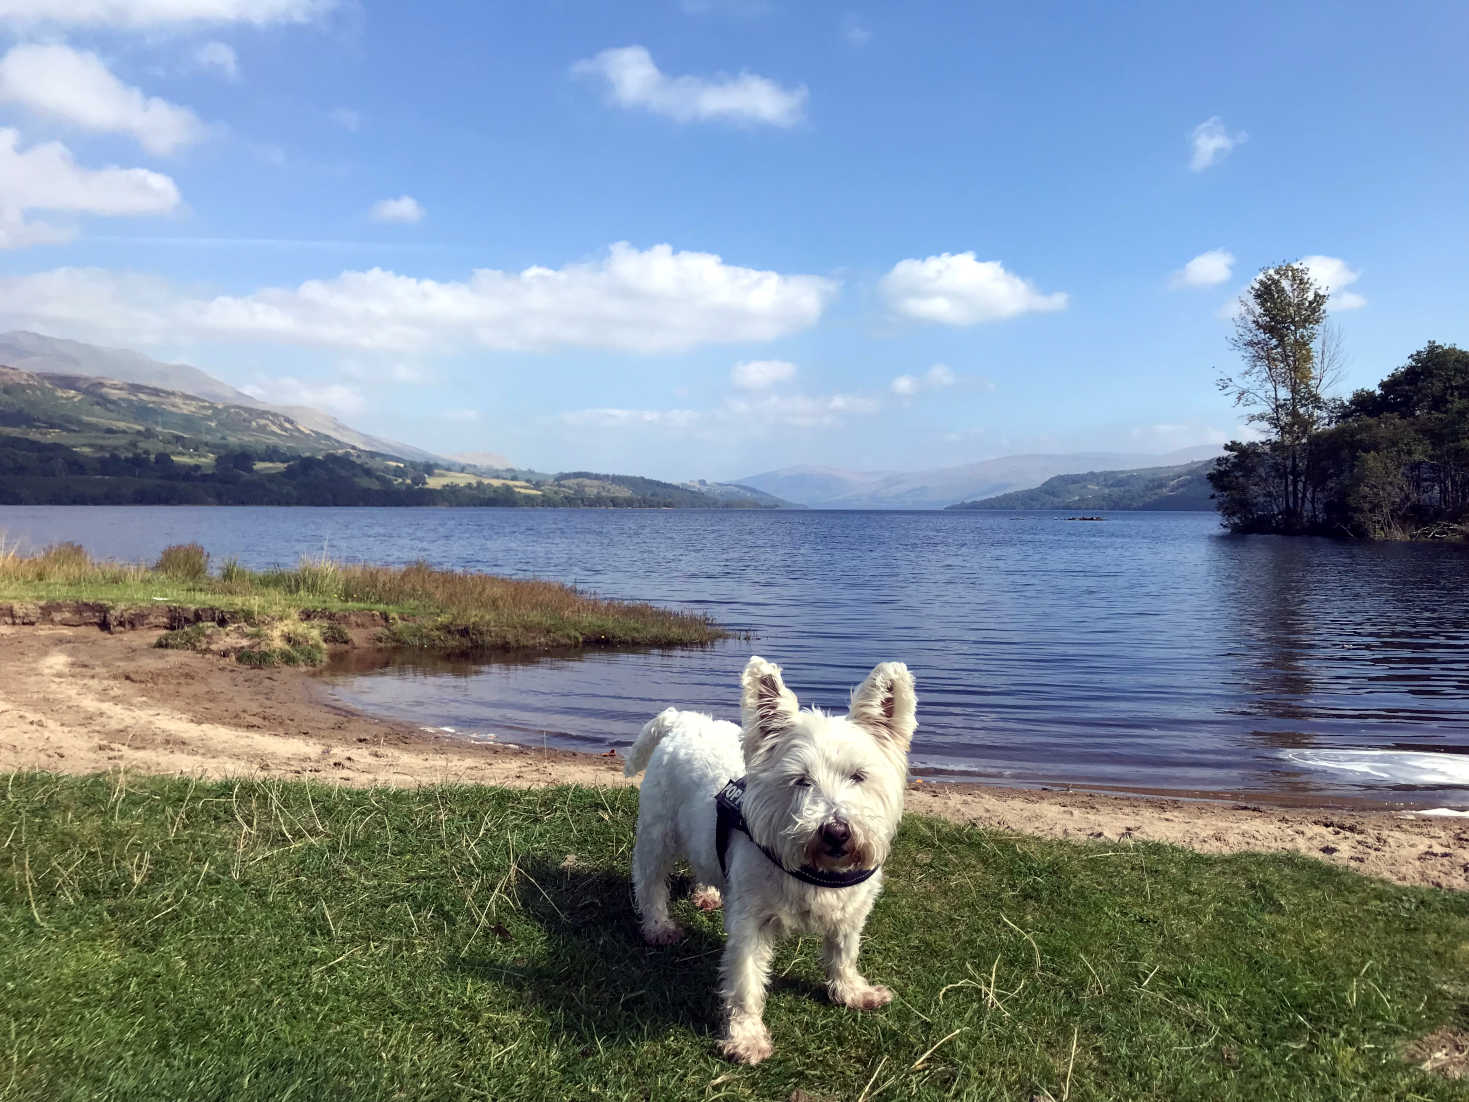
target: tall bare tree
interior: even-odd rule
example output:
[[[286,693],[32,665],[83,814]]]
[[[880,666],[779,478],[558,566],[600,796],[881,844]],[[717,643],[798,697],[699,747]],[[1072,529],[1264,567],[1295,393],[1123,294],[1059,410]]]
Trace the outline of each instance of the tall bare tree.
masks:
[[[1312,436],[1329,422],[1328,390],[1342,367],[1340,341],[1334,330],[1324,326],[1329,292],[1314,281],[1308,269],[1297,262],[1262,269],[1243,296],[1230,343],[1245,363],[1238,375],[1220,377],[1217,385],[1240,406],[1254,407],[1247,419],[1265,428],[1280,456],[1282,525],[1289,531],[1304,528],[1307,501],[1308,449]]]

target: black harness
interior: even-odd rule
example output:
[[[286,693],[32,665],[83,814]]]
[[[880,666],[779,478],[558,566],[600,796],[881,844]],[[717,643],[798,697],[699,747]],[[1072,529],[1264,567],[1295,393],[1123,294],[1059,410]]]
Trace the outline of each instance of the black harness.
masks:
[[[862,884],[878,871],[877,867],[837,872],[830,872],[806,867],[792,868],[785,866],[778,855],[754,838],[750,832],[742,811],[742,802],[745,794],[746,778],[728,781],[716,796],[716,847],[722,874],[728,878],[727,854],[732,831],[738,830],[746,835],[771,862],[788,874],[805,883],[820,887],[843,888]]]

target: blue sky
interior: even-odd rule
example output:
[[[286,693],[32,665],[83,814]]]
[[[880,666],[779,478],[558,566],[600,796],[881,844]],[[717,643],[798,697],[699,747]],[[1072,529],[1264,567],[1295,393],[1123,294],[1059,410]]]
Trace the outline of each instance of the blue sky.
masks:
[[[539,469],[595,468],[674,478],[732,478],[794,463],[914,469],[1025,451],[1160,451],[1237,436],[1242,418],[1211,386],[1230,367],[1228,305],[1260,265],[1306,256],[1329,286],[1349,362],[1346,388],[1371,384],[1428,340],[1469,343],[1469,123],[1461,75],[1469,6],[1371,5],[835,5],[757,0],[406,5],[314,0],[0,0],[0,323],[186,360],[267,400],[323,406],[358,427],[443,452],[493,451]]]

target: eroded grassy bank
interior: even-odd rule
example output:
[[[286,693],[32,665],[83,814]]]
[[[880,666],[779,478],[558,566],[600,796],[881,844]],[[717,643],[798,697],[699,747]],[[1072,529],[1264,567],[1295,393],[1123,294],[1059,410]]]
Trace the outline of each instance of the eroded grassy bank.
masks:
[[[733,1069],[714,1054],[719,918],[679,905],[691,937],[673,949],[650,950],[638,940],[626,878],[637,800],[634,791],[468,787],[352,790],[285,782],[203,782],[21,774],[0,781],[0,1080],[12,1097],[442,1098],[807,1098],[1298,1099],[1463,1097],[1433,1056],[1469,1025],[1469,896],[1391,886],[1302,859],[1255,855],[1208,857],[1162,845],[1069,845],[912,817],[905,822],[864,950],[864,969],[900,996],[885,1010],[864,1016],[832,1006],[822,997],[820,946],[809,938],[781,950],[768,1016],[777,1054],[758,1069]]]
[[[708,618],[640,603],[605,600],[557,583],[435,569],[421,562],[400,568],[343,564],[324,559],[302,560],[295,568],[254,571],[228,559],[213,570],[209,554],[196,544],[168,548],[152,566],[94,560],[77,544],[60,544],[28,556],[0,547],[0,604],[8,604],[12,622],[34,622],[52,605],[75,603],[107,627],[165,623],[179,630],[164,645],[288,654],[303,662],[317,661],[323,645],[358,641],[340,625],[345,622],[373,627],[366,640],[381,646],[408,646],[455,652],[589,646],[670,646],[708,643],[726,634]]]

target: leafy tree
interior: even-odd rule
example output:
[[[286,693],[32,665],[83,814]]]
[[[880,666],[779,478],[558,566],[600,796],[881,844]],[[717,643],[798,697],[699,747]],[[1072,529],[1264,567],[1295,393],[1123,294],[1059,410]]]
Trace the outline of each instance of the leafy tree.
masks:
[[[1328,393],[1337,365],[1339,345],[1323,327],[1329,292],[1316,284],[1304,264],[1287,263],[1260,271],[1242,300],[1230,344],[1241,356],[1245,365],[1237,375],[1221,377],[1216,384],[1240,406],[1254,407],[1247,420],[1264,427],[1279,461],[1270,465],[1271,476],[1279,479],[1276,526],[1287,531],[1303,531],[1310,518],[1308,448],[1315,433],[1331,419]],[[1254,463],[1251,475],[1263,473],[1259,463]]]

